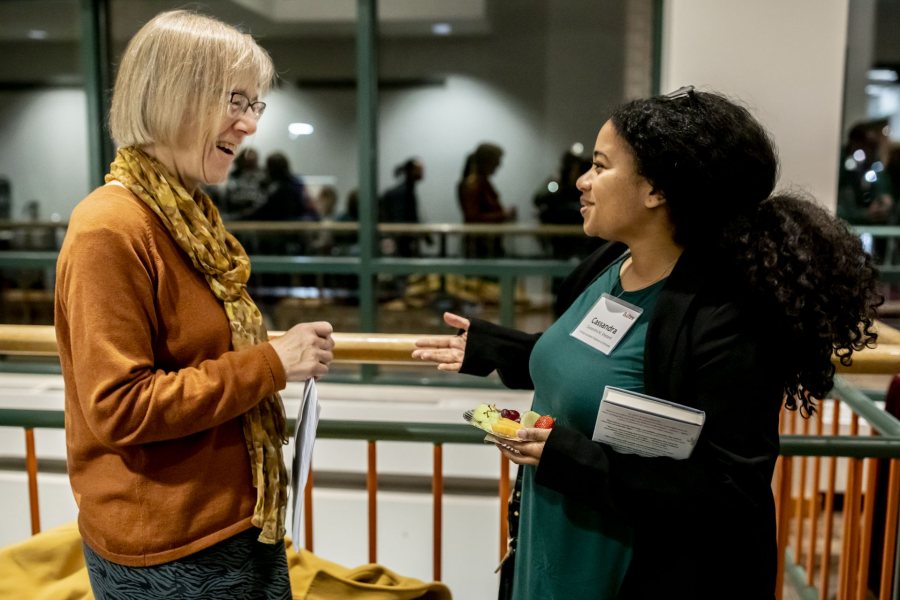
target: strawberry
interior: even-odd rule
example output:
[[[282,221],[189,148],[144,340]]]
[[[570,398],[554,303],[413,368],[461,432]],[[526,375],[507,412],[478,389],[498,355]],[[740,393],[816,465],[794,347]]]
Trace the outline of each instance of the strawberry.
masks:
[[[534,426],[535,428],[546,429],[551,429],[554,425],[555,421],[550,415],[545,415],[540,417],[535,421]]]

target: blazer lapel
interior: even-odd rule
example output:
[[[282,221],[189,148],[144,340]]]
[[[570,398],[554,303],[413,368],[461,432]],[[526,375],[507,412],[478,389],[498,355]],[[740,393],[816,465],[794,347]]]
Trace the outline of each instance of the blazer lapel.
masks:
[[[695,259],[689,252],[685,251],[664,286],[652,315],[647,331],[644,354],[644,371],[645,389],[648,394],[675,401],[686,369],[685,364],[689,340],[683,339],[687,332],[682,333],[686,318],[704,280],[700,261]]]

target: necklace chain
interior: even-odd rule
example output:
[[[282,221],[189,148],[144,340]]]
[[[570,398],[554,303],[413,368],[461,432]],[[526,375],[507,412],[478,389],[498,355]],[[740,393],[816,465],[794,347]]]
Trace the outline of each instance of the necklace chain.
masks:
[[[659,276],[644,285],[644,288],[648,287],[658,282],[667,276],[677,262],[679,257],[676,257],[662,272]],[[623,268],[619,270],[618,285],[622,290],[621,294],[625,292],[622,282],[622,275],[625,271],[630,270],[633,263],[633,258],[629,256],[627,266],[623,265]]]

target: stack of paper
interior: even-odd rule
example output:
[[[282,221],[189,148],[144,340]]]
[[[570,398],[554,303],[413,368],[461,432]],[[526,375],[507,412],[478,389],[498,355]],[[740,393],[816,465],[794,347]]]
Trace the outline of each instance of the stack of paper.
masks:
[[[291,486],[291,491],[293,499],[293,509],[291,533],[294,547],[299,547],[300,539],[300,527],[303,510],[304,492],[310,469],[313,449],[318,421],[321,408],[318,402],[316,385],[314,379],[309,379],[306,383],[300,408],[298,412],[294,435],[294,454],[292,463]]]

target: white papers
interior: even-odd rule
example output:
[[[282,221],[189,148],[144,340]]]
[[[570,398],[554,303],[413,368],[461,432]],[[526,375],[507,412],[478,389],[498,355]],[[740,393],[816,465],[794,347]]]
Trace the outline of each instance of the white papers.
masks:
[[[652,457],[670,457],[676,459],[684,459],[689,457],[696,443],[705,420],[705,412],[650,396],[606,385],[600,405],[592,440],[609,444],[617,452]]]
[[[305,385],[303,396],[297,418],[294,435],[294,454],[292,463],[291,484],[291,490],[293,501],[292,525],[291,530],[294,547],[298,549],[300,541],[300,526],[303,510],[304,492],[310,469],[314,442],[321,408],[318,402],[316,385],[314,379],[308,379]]]

